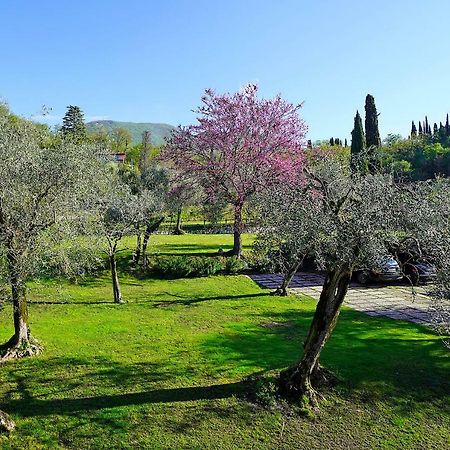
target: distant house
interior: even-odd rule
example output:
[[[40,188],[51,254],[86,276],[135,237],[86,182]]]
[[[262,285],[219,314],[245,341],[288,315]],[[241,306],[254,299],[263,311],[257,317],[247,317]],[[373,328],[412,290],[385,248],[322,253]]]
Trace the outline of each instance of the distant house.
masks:
[[[126,153],[120,152],[116,153],[115,152],[112,156],[114,161],[117,163],[124,163],[126,157]]]

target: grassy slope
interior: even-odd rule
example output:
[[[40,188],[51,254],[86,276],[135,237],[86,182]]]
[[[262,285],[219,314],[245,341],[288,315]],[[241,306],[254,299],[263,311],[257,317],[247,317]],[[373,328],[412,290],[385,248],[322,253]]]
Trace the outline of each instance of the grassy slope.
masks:
[[[398,449],[402,448],[445,449],[450,437],[449,384],[450,361],[438,338],[422,326],[385,319],[376,319],[345,309],[334,335],[324,351],[323,363],[337,372],[343,380],[337,390],[329,395],[316,419],[312,420],[261,410],[237,398],[242,377],[257,372],[278,371],[297,358],[315,306],[312,300],[298,297],[272,298],[245,276],[178,280],[138,280],[128,276],[123,279],[124,296],[128,303],[119,307],[112,304],[108,277],[101,277],[77,286],[52,283],[33,286],[31,312],[32,330],[46,346],[45,353],[39,357],[6,364],[0,368],[0,396],[3,408],[11,413],[18,423],[18,429],[10,437],[0,436],[0,448],[211,448]],[[0,341],[11,334],[9,310],[0,313]],[[167,251],[177,238],[181,244],[194,237],[156,237]],[[196,244],[206,251],[214,238],[194,236]]]

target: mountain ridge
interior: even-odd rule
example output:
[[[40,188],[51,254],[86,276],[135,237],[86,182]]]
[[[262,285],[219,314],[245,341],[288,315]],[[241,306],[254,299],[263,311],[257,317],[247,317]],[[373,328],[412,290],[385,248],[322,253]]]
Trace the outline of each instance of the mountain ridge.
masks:
[[[132,145],[139,144],[142,140],[142,133],[145,131],[150,131],[151,135],[151,145],[158,146],[164,144],[165,140],[176,128],[175,126],[165,123],[141,122],[130,122],[110,120],[99,120],[95,121],[86,122],[86,127],[89,132],[97,131],[102,129],[109,133],[116,128],[123,128],[128,130],[132,137]]]

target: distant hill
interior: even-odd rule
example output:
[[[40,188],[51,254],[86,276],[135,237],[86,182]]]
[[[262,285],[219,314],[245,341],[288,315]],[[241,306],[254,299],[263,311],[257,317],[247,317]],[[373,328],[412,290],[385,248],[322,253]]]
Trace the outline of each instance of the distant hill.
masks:
[[[131,133],[134,145],[142,141],[142,133],[145,131],[151,131],[151,144],[157,146],[163,144],[165,138],[169,136],[172,131],[176,128],[170,124],[148,123],[144,123],[124,122],[109,120],[102,120],[98,121],[94,121],[86,123],[87,131],[95,131],[101,129],[105,129],[108,133],[117,128],[125,128]]]

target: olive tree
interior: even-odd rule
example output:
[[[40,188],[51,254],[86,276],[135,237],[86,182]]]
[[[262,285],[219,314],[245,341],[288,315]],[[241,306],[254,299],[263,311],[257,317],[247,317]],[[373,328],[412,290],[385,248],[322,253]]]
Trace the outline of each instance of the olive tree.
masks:
[[[266,193],[261,202],[260,213],[263,223],[258,239],[260,247],[292,249],[292,263],[307,254],[312,255],[325,274],[325,278],[321,293],[300,359],[291,367],[281,372],[279,380],[280,391],[287,396],[297,398],[306,396],[313,405],[317,404],[318,396],[316,388],[324,381],[330,381],[331,374],[319,365],[320,353],[334,330],[352,275],[353,270],[364,265],[376,265],[389,250],[392,242],[407,236],[425,242],[433,242],[431,238],[426,238],[427,229],[432,224],[434,238],[440,234],[442,212],[437,208],[430,208],[434,190],[427,184],[399,184],[390,175],[351,173],[348,161],[328,153],[317,152],[304,169],[296,185],[282,184]]]
[[[53,230],[63,231],[66,236],[73,236],[80,220],[89,210],[97,179],[101,176],[104,165],[103,152],[99,147],[86,144],[78,144],[72,139],[51,139],[42,128],[7,113],[0,116],[0,253],[4,258],[4,263],[10,288],[13,311],[14,333],[10,340],[1,346],[1,359],[6,359],[36,354],[41,348],[37,341],[32,337],[29,325],[26,289],[26,283],[31,269],[42,256],[42,238]]]
[[[148,243],[151,235],[157,230],[164,219],[164,214],[167,202],[167,195],[169,183],[169,177],[168,170],[157,163],[155,159],[143,157],[138,168],[126,165],[121,167],[118,173],[121,180],[129,189],[131,194],[141,201],[135,204],[136,210],[134,226],[134,233],[136,237],[136,245],[133,257],[133,265],[138,266],[141,261],[144,268],[147,266],[148,260],[147,253]]]

